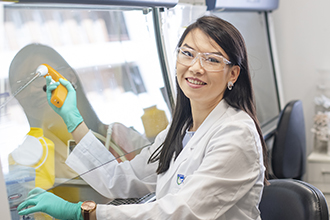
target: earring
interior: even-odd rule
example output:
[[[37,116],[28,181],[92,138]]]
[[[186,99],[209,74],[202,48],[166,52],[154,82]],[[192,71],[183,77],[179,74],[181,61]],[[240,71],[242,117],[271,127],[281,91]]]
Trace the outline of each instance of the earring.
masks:
[[[233,86],[233,82],[231,81],[229,81],[227,85],[228,89],[228,90],[232,90]]]

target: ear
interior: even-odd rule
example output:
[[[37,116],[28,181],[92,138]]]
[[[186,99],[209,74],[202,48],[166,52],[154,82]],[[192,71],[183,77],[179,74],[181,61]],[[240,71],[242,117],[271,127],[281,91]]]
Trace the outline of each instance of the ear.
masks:
[[[229,78],[232,83],[233,81],[233,84],[236,82],[238,77],[240,73],[240,67],[237,65],[235,65],[231,67],[229,74]]]

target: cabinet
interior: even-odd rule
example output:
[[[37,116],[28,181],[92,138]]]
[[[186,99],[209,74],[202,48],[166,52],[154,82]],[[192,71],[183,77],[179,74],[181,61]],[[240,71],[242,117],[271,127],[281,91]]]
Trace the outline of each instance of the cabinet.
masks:
[[[307,161],[307,181],[322,191],[325,196],[328,203],[328,207],[329,207],[330,201],[330,155],[322,153],[318,153],[314,152],[308,156]]]

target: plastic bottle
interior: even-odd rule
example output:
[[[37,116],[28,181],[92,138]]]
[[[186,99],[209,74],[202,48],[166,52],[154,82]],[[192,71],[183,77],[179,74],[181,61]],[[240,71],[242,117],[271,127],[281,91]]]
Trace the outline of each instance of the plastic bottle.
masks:
[[[39,187],[44,189],[48,189],[52,187],[55,181],[55,170],[54,147],[54,143],[50,140],[44,137],[43,136],[43,130],[40,128],[31,127],[23,143],[10,154],[9,159],[9,164],[12,165],[16,164],[35,168],[36,177],[35,178],[35,187]]]
[[[28,192],[35,187],[39,187],[46,190],[50,188],[54,185],[55,179],[55,168],[54,147],[54,143],[48,139],[43,136],[43,131],[41,128],[31,127],[23,143],[19,146],[10,154],[8,159],[9,163],[10,170],[14,167],[16,171],[13,173],[25,172],[33,170],[34,171],[33,182],[29,180],[29,187],[23,187],[24,191],[29,188]],[[32,215],[24,216],[18,216],[16,208],[18,207],[14,205],[11,209],[12,217],[13,220],[22,220],[20,219],[29,220],[43,220],[54,219],[49,216],[43,213],[36,213]],[[16,188],[17,184],[9,187],[13,190],[13,196],[15,193],[14,189],[19,192],[19,189]],[[21,196],[24,199],[26,199],[27,193]]]
[[[144,115],[141,117],[145,131],[146,136],[149,140],[153,140],[157,135],[160,132],[166,128],[168,124],[168,120],[166,116],[165,111],[161,110],[159,110],[155,105],[152,106],[144,109]]]

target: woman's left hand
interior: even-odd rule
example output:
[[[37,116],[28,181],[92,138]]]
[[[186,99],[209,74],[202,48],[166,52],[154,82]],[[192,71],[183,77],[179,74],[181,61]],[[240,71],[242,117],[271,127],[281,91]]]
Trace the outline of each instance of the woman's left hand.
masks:
[[[82,219],[81,206],[82,202],[77,203],[73,203],[66,201],[52,193],[46,191],[40,188],[35,188],[29,192],[28,197],[25,201],[20,204],[17,209],[19,215],[26,215],[37,212],[43,212],[57,219],[67,219],[78,220]],[[23,209],[29,206],[34,206],[26,209]]]

